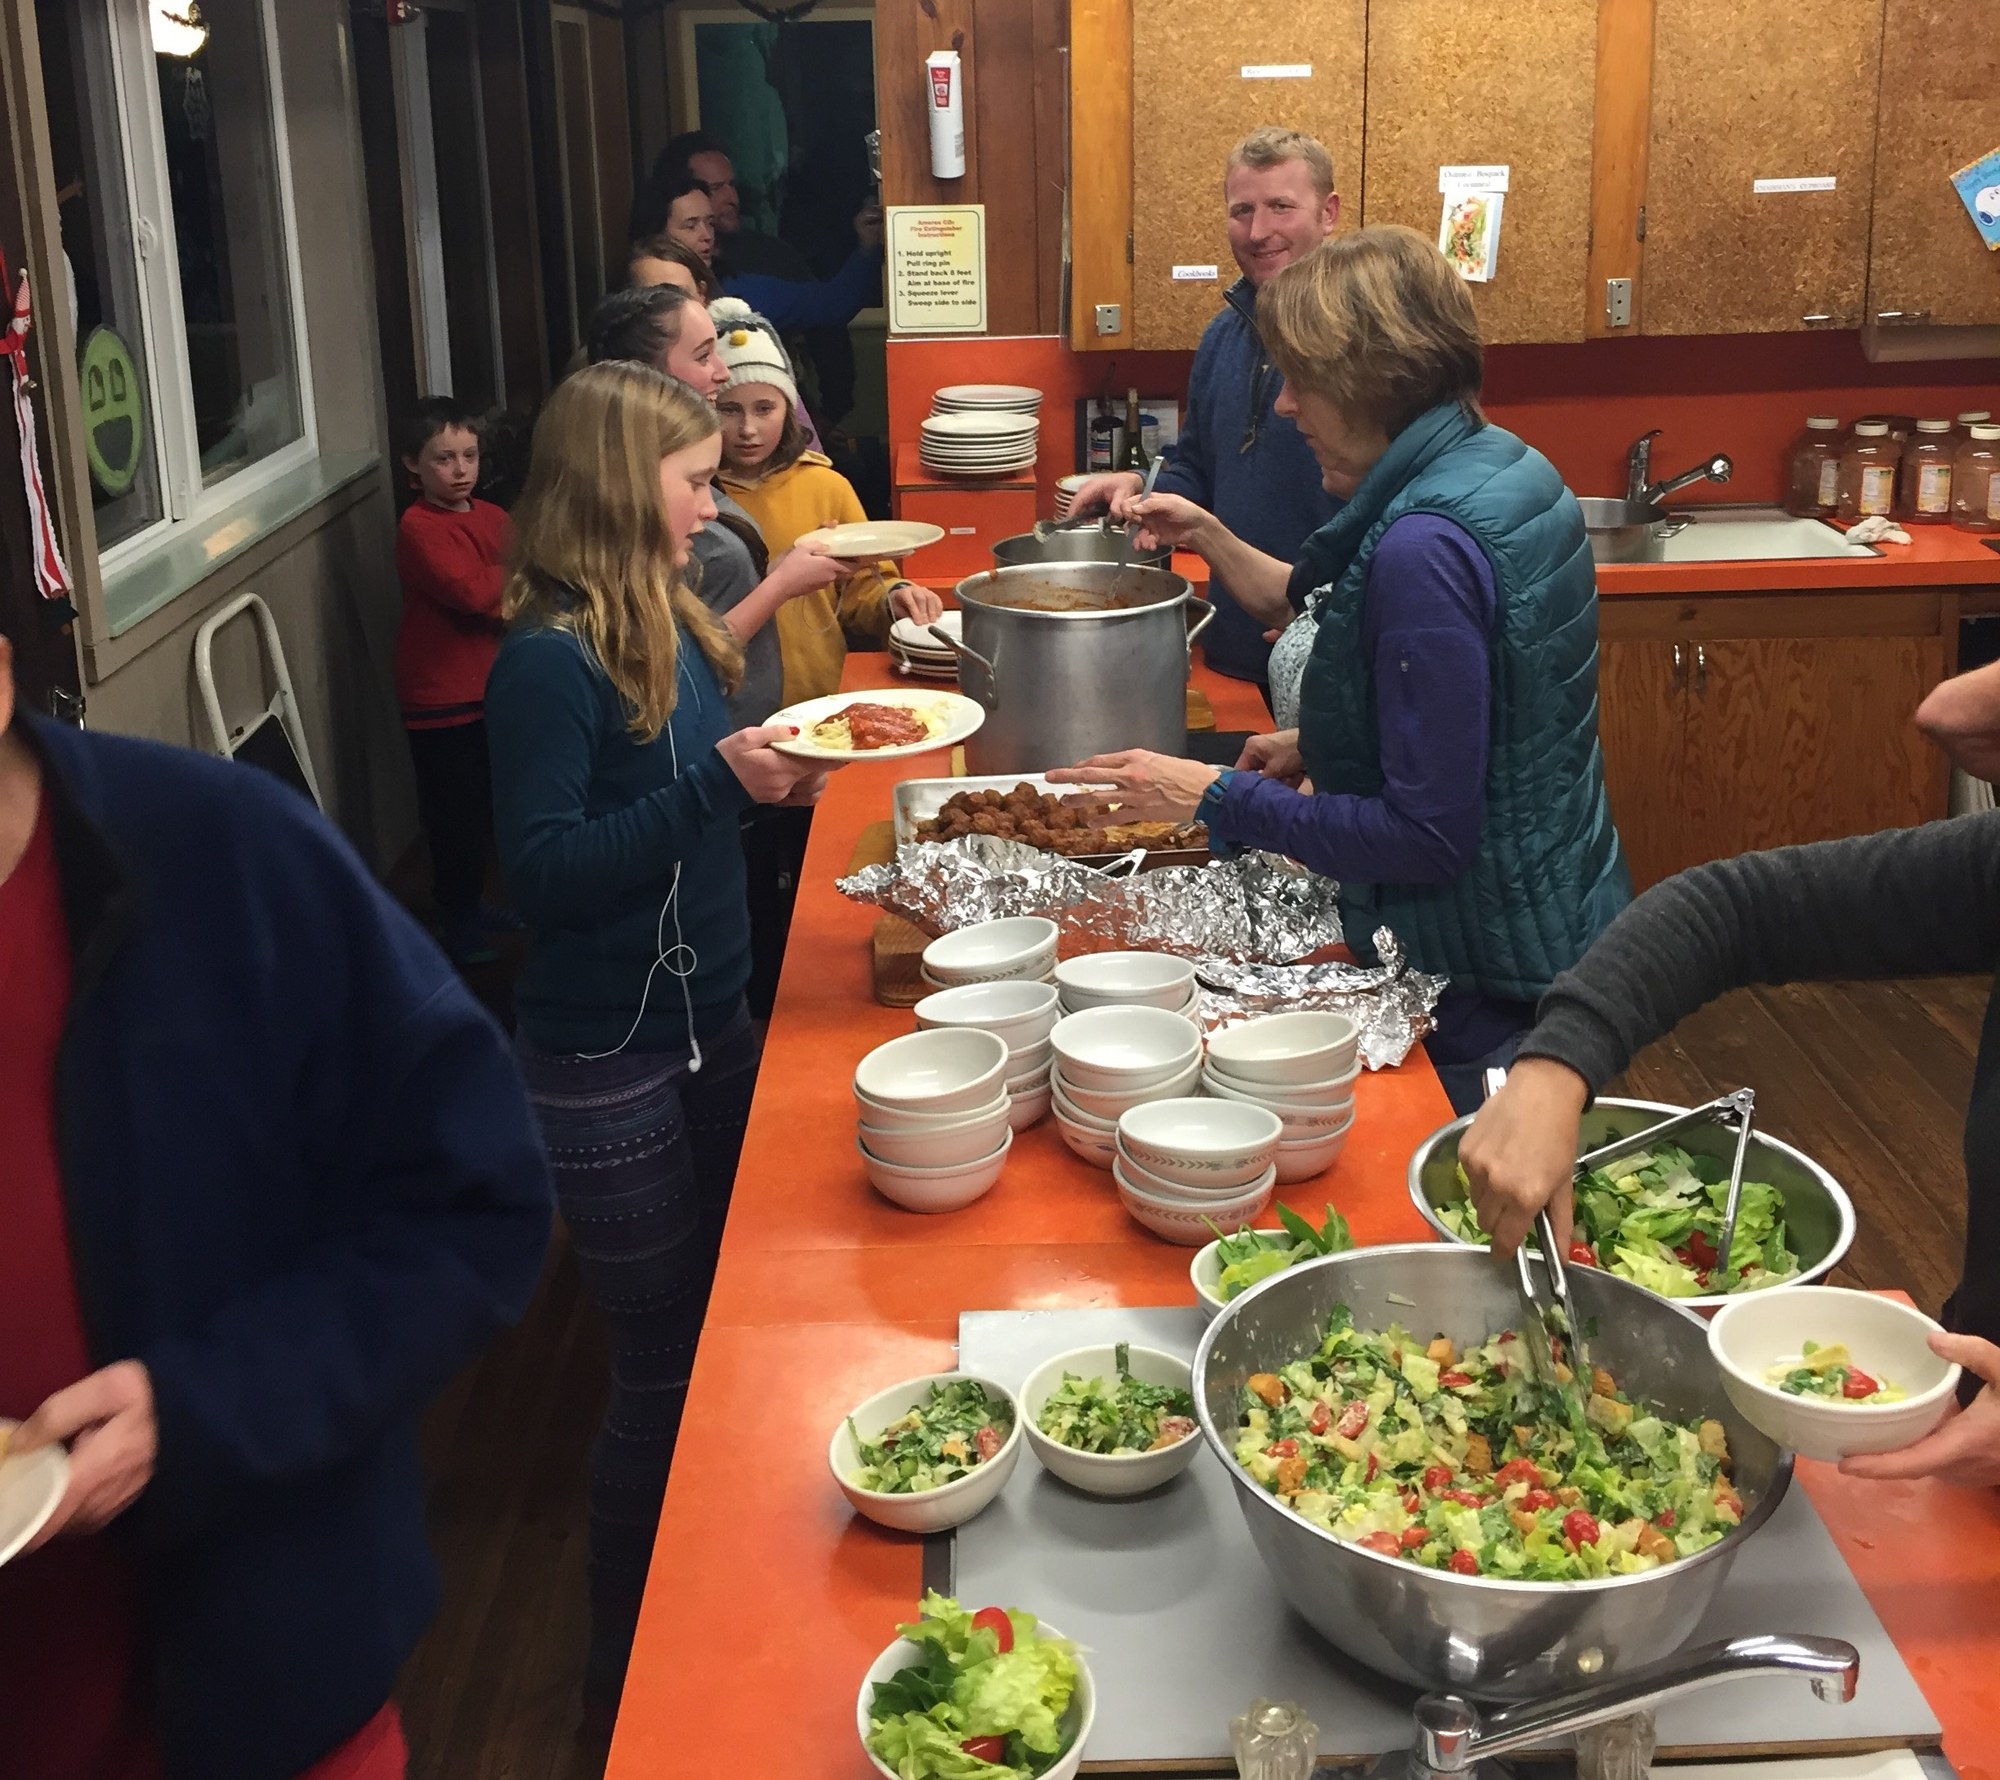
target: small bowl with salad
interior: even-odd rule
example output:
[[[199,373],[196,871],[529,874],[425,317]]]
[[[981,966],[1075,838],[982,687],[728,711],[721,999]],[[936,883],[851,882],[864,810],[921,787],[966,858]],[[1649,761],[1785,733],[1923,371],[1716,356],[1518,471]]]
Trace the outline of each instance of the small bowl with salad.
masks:
[[[934,1533],[963,1524],[991,1504],[1013,1472],[1021,1452],[1023,1422],[1015,1397],[995,1381],[962,1372],[922,1376],[892,1386],[857,1406],[833,1432],[828,1463],[845,1498],[863,1516],[899,1532]]]
[[[1200,1447],[1188,1362],[1166,1353],[1121,1342],[1084,1347],[1056,1356],[1028,1376],[1018,1398],[1027,1441],[1044,1467],[1059,1479],[1088,1494],[1110,1498],[1131,1497],[1165,1485],[1189,1466]]]
[[[1032,1614],[991,1605],[973,1610],[934,1592],[924,1596],[917,1620],[898,1628],[900,1635],[869,1668],[857,1700],[857,1730],[873,1769],[888,1780],[1075,1780],[1095,1718],[1095,1687],[1080,1649]]]
[[[1716,1122],[1692,1127],[1592,1172],[1576,1189],[1574,1234],[1566,1263],[1599,1267],[1706,1316],[1741,1295],[1807,1284],[1824,1276],[1843,1258],[1855,1236],[1855,1219],[1849,1197],[1828,1172],[1792,1146],[1757,1130],[1748,1148],[1737,1228],[1727,1260],[1718,1253],[1736,1133]],[[1480,1226],[1457,1153],[1469,1116],[1446,1125],[1420,1145],[1409,1166],[1409,1188],[1414,1205],[1440,1235],[1460,1244],[1485,1245],[1490,1238]],[[1578,1153],[1633,1136],[1688,1109],[1658,1103],[1600,1098],[1582,1117]]]
[[[1731,1302],[1710,1323],[1709,1344],[1730,1400],[1747,1421],[1771,1438],[1805,1456],[1825,1460],[1896,1450],[1925,1437],[1947,1413],[1962,1371],[1932,1351],[1928,1340],[1941,1326],[1912,1307],[1875,1294],[1829,1287],[1805,1287],[1778,1296]]]
[[[1248,1229],[1218,1236],[1195,1254],[1190,1266],[1190,1279],[1205,1320],[1212,1320],[1228,1302],[1254,1286],[1297,1263],[1348,1250],[1354,1245],[1349,1225],[1333,1205],[1327,1204],[1325,1221],[1317,1227],[1287,1205],[1276,1206],[1281,1229]]]

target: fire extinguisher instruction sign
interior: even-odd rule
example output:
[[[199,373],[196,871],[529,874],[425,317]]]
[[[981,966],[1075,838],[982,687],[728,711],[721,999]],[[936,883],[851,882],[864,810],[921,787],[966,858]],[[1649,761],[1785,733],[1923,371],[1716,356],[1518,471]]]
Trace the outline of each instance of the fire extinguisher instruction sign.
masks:
[[[886,212],[888,319],[891,332],[909,334],[984,332],[986,325],[985,206],[973,204],[946,206],[890,206]]]

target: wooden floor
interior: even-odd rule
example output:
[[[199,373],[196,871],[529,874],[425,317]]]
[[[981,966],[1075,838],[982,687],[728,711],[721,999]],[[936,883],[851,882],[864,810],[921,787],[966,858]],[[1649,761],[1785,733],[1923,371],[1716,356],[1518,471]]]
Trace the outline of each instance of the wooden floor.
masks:
[[[583,1503],[587,1450],[604,1396],[605,1350],[560,1243],[531,1312],[436,1404],[427,1424],[431,1528],[444,1573],[444,1610],[406,1672],[401,1692],[412,1751],[411,1780],[597,1780],[604,1752],[577,1740],[578,1686],[585,1641],[586,1536]],[[1712,1006],[1638,1059],[1618,1088],[1636,1097],[1690,1103],[1748,1083],[1758,1089],[1759,1126],[1804,1148],[1845,1183],[1858,1205],[1859,1236],[1835,1283],[1902,1287],[1934,1313],[1956,1278],[1965,1221],[1960,1133],[1988,984],[1980,979],[1746,990]],[[475,984],[494,1002],[505,996],[505,968],[476,972]]]

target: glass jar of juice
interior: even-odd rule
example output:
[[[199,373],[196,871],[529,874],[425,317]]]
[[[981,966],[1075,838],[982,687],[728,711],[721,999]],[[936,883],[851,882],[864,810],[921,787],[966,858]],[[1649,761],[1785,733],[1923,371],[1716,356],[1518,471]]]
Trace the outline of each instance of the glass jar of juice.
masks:
[[[1892,437],[1886,419],[1858,421],[1841,455],[1837,484],[1837,512],[1841,520],[1893,515],[1901,450]]]
[[[1957,454],[1953,471],[1952,524],[1972,532],[2000,531],[2000,425],[1979,422],[1971,426],[1969,439]]]
[[[1943,524],[1950,520],[1951,487],[1956,449],[1951,421],[1942,417],[1917,420],[1915,431],[1903,455],[1898,515],[1910,523]]]
[[[1837,487],[1840,452],[1838,418],[1818,415],[1806,418],[1804,431],[1788,451],[1785,510],[1795,516],[1818,518],[1830,517],[1837,508]]]

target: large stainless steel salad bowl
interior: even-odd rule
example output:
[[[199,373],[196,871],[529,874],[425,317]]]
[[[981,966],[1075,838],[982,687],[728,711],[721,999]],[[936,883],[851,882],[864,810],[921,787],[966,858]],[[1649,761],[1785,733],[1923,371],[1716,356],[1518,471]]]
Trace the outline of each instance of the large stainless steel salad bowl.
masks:
[[[1852,1202],[1834,1177],[1800,1150],[1754,1129],[1745,1161],[1744,1179],[1769,1183],[1783,1200],[1787,1228],[1801,1264],[1797,1275],[1762,1289],[1773,1290],[1818,1281],[1842,1260],[1854,1240],[1856,1225]],[[1408,1167],[1409,1193],[1417,1209],[1446,1242],[1465,1243],[1439,1215],[1439,1207],[1463,1201],[1467,1194],[1458,1177],[1458,1146],[1471,1118],[1470,1114],[1441,1127],[1417,1148]],[[1581,1116],[1580,1154],[1638,1132],[1689,1109],[1666,1104],[1626,1099],[1599,1099]],[[1706,1123],[1673,1134],[1666,1140],[1691,1154],[1713,1157],[1727,1168],[1734,1156],[1735,1134],[1718,1123]],[[1726,1294],[1675,1298],[1674,1302],[1708,1315],[1730,1300]]]
[[[1231,1476],[1254,1543],[1283,1598],[1331,1643],[1374,1670],[1412,1685],[1498,1699],[1530,1698],[1642,1666],[1669,1655],[1693,1633],[1745,1541],[1770,1518],[1792,1479],[1792,1458],[1738,1416],[1725,1394],[1699,1318],[1608,1273],[1573,1269],[1569,1285],[1580,1315],[1596,1320],[1589,1353],[1632,1396],[1681,1421],[1713,1416],[1726,1430],[1745,1518],[1741,1527],[1713,1546],[1653,1571],[1566,1583],[1518,1582],[1430,1569],[1339,1540],[1283,1505],[1239,1467],[1234,1452],[1245,1381],[1316,1351],[1334,1306],[1346,1304],[1358,1329],[1381,1329],[1396,1321],[1425,1338],[1441,1333],[1466,1346],[1521,1323],[1518,1281],[1479,1250],[1424,1244],[1364,1249],[1296,1265],[1230,1302],[1211,1325],[1196,1354],[1192,1387],[1202,1431]]]

